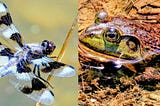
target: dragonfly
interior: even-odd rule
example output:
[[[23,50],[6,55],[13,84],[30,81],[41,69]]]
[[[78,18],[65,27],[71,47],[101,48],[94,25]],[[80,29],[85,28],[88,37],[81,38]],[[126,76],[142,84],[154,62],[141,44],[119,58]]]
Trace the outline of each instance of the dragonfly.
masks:
[[[0,78],[3,77],[7,76],[12,85],[19,91],[23,93],[25,95],[37,102],[40,102],[41,104],[50,105],[54,102],[54,94],[49,88],[46,84],[47,83],[49,84],[51,88],[52,88],[51,84],[41,77],[41,73],[52,73],[53,76],[62,77],[71,77],[75,76],[76,72],[74,67],[57,61],[53,60],[53,58],[48,56],[54,51],[56,47],[54,43],[52,41],[44,40],[40,43],[32,43],[26,44],[23,37],[19,32],[13,22],[11,16],[7,7],[4,2],[0,2],[0,38],[1,38],[7,42],[10,47],[5,45],[0,42]]]

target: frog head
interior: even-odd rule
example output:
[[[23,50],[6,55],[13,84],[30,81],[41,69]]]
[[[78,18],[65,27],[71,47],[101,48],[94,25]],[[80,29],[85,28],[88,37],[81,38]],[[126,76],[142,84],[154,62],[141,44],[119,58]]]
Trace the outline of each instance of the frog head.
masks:
[[[83,37],[80,38],[81,43],[82,43],[89,48],[95,51],[96,52],[103,53],[101,54],[106,55],[113,56],[113,58],[119,58],[129,60],[140,60],[142,59],[141,54],[141,48],[140,50],[141,43],[137,38],[132,35],[126,35],[120,30],[114,27],[105,27],[107,28],[96,30],[92,30],[88,28],[88,30],[84,33]],[[94,24],[96,25],[95,27],[97,28],[101,26],[102,25],[106,25],[103,23],[101,24]],[[91,28],[94,26],[90,27]]]

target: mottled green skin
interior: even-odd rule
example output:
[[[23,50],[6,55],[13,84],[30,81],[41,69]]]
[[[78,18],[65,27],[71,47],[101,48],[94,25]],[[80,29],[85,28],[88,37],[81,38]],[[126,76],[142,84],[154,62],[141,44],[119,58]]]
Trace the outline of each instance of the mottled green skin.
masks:
[[[83,39],[81,39],[82,42],[89,47],[90,47],[98,51],[104,51],[105,49],[105,44],[103,38],[103,36],[99,35],[93,35],[95,36],[86,37]]]
[[[85,32],[79,37],[80,41],[88,47],[98,52],[104,53],[105,54],[110,55],[127,59],[134,59],[138,60],[143,58],[141,57],[143,52],[141,52],[140,47],[141,46],[140,43],[139,39],[135,36],[133,36],[133,29],[128,26],[119,25],[124,21],[117,18],[116,17],[113,21],[106,23],[97,23],[87,28]],[[117,29],[117,35],[118,37],[114,40],[116,41],[110,41],[106,39],[105,32],[106,34],[109,28],[112,28]],[[132,44],[129,46],[133,47],[136,46],[136,49],[132,50],[127,44]],[[132,42],[130,43],[126,43],[131,40]],[[119,22],[118,24],[114,23],[118,21]],[[137,41],[132,40],[130,39],[134,39]],[[116,24],[115,26],[113,25]]]

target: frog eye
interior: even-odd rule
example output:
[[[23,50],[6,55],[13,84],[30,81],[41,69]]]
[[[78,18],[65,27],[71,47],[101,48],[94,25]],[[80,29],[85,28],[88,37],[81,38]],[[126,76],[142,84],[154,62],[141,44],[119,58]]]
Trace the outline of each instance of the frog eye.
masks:
[[[118,30],[114,28],[108,28],[110,29],[106,30],[103,34],[106,40],[110,42],[119,42],[120,34]]]
[[[134,37],[130,37],[132,38],[129,38],[127,42],[126,43],[126,44],[129,48],[130,49],[134,51],[137,51],[139,46],[140,46],[140,43],[138,39]]]

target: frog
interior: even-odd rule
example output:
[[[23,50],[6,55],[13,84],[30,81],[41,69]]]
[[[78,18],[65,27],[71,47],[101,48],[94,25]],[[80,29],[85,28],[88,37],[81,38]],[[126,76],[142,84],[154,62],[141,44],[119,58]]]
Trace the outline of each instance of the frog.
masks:
[[[125,67],[127,70],[125,71],[130,71],[134,73],[134,80],[139,83],[143,83],[156,81],[160,81],[160,36],[159,32],[156,32],[156,30],[160,30],[159,25],[159,24],[155,25],[151,25],[146,23],[142,23],[134,20],[129,19],[123,16],[120,16],[110,17],[105,10],[98,12],[95,16],[95,20],[93,24],[86,28],[79,36],[79,45],[78,43],[79,50],[80,62],[84,66],[88,66],[84,63],[90,62],[91,67],[95,68],[96,69],[102,69],[106,73],[108,69],[109,71],[110,65],[106,67],[105,63],[112,63],[113,67],[110,71],[120,70]],[[93,62],[97,64],[99,63],[103,63],[102,65],[98,66],[92,66]]]

